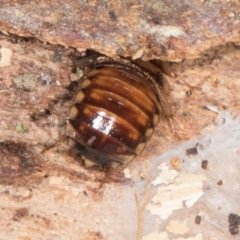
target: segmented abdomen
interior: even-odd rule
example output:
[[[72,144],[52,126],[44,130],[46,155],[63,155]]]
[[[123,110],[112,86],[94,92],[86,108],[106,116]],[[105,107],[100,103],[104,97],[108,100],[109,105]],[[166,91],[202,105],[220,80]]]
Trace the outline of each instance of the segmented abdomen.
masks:
[[[107,63],[102,63],[94,66],[94,69],[90,70],[80,89],[75,98],[75,104],[71,107],[68,118],[67,134],[71,139],[69,140],[77,143],[83,159],[88,162],[89,161],[99,164],[107,164],[111,165],[114,162],[125,164],[135,158],[143,149],[150,138],[159,119],[159,101],[153,86],[146,75],[137,68],[121,64]]]

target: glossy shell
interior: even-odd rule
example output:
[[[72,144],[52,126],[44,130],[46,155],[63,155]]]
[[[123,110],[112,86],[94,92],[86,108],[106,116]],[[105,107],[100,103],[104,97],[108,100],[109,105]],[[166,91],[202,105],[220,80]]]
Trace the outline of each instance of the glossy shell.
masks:
[[[150,139],[159,120],[160,112],[160,101],[153,78],[140,68],[132,64],[127,64],[115,62],[102,62],[100,63],[94,63],[83,80],[75,97],[73,106],[70,108],[66,130],[66,134],[68,138],[68,143],[77,147],[86,165],[90,166],[94,164],[105,164],[113,167],[128,163],[141,153],[147,143]]]

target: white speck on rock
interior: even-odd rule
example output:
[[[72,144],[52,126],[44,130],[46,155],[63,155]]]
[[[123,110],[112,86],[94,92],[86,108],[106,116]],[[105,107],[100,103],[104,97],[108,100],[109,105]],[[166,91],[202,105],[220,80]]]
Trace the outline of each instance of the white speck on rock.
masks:
[[[167,230],[172,233],[181,235],[185,234],[189,232],[189,228],[186,226],[181,222],[177,220],[171,220],[166,227]]]
[[[131,172],[129,168],[127,167],[125,168],[123,169],[125,170],[123,170],[125,178],[130,179],[131,179],[132,175],[131,177]]]
[[[0,67],[3,67],[10,66],[12,53],[12,50],[8,48],[3,48],[5,47],[1,48],[0,49]]]

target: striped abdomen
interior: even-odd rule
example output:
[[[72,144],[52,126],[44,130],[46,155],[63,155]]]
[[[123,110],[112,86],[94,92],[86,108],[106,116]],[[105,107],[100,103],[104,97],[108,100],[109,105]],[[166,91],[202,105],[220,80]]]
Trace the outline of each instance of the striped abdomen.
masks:
[[[89,72],[86,78],[82,83],[81,87],[75,98],[75,102],[69,111],[67,129],[67,135],[70,142],[77,143],[79,149],[82,157],[85,162],[89,161],[98,164],[107,164],[112,165],[115,163],[126,164],[137,156],[143,149],[151,137],[155,127],[159,119],[159,101],[153,85],[146,75],[139,69],[131,66],[115,63],[98,63]]]

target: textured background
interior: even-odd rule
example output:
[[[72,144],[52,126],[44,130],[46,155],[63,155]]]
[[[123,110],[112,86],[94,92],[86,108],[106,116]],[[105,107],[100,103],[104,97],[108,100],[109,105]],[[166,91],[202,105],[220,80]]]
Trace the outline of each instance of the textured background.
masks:
[[[239,21],[240,3],[233,1],[152,1],[146,4],[142,1],[94,1],[41,1],[37,4],[32,1],[0,1],[0,111],[0,207],[2,212],[0,220],[0,230],[2,239],[135,239],[139,228],[146,239],[150,239],[150,233],[158,234],[159,239],[239,239],[239,234],[231,235],[229,231],[228,215],[232,213],[240,215],[238,200],[239,145],[239,108],[240,74]],[[144,151],[124,172],[131,172],[131,179],[124,178],[124,173],[120,170],[114,171],[103,191],[99,191],[99,183],[105,176],[101,171],[84,169],[76,160],[76,153],[63,143],[59,142],[56,147],[43,154],[39,154],[44,146],[56,142],[64,133],[65,121],[73,92],[72,83],[75,77],[72,71],[72,61],[77,49],[81,51],[91,48],[116,58],[120,56],[142,57],[146,59],[159,59],[176,62],[171,65],[176,76],[197,87],[189,93],[189,88],[179,80],[168,78],[172,90],[169,100],[174,116],[174,123],[181,138],[180,144],[176,141],[167,123],[163,121],[158,126],[152,139]],[[144,199],[148,176],[153,180],[158,176],[158,165],[162,166],[160,176],[161,192],[165,193],[165,186],[170,188],[169,196],[177,201],[165,209],[170,215],[160,211],[160,215],[150,214],[149,210],[141,211],[146,220],[138,220],[136,203],[134,192],[138,194],[139,201]],[[186,153],[186,149],[194,147],[197,143],[202,144],[205,148],[198,148],[198,155],[190,157]],[[175,191],[184,185],[190,190],[177,196]],[[201,169],[201,162],[204,158],[210,162],[207,170]],[[194,223],[195,215],[199,215],[203,218],[200,226]],[[149,204],[156,193],[156,187],[151,186]],[[164,206],[166,198],[159,200],[158,206]],[[180,159],[176,166],[171,162],[174,157]],[[145,160],[150,168],[150,174],[146,173]],[[187,200],[196,202],[187,208]],[[174,177],[165,181],[165,174]],[[205,106],[216,106],[211,111]],[[186,179],[180,185],[179,178]],[[223,185],[216,185],[222,179]],[[185,204],[176,206],[180,201]]]
[[[18,1],[1,1],[0,18],[0,25],[2,30],[14,33],[18,35],[37,38],[45,42],[63,45],[67,47],[71,46],[80,49],[93,48],[108,55],[118,55],[136,57],[142,56],[148,59],[159,58],[170,61],[179,61],[185,58],[194,57],[198,56],[202,51],[214,46],[222,45],[228,42],[232,42],[239,43],[239,33],[240,3],[237,1],[196,1],[171,1],[169,0],[157,1],[152,0],[147,3],[141,0],[121,1],[100,1],[96,0],[82,1],[74,1],[63,0],[47,2],[43,0],[38,2],[23,0]]]

